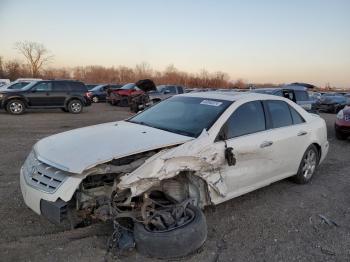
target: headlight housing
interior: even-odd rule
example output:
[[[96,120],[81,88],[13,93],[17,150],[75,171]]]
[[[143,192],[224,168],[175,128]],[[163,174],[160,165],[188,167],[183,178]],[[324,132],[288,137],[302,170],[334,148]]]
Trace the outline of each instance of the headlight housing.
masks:
[[[0,98],[1,100],[4,96],[4,94],[0,94]]]
[[[344,114],[343,110],[340,110],[337,115],[337,117],[336,115],[337,119],[341,120],[344,119]]]

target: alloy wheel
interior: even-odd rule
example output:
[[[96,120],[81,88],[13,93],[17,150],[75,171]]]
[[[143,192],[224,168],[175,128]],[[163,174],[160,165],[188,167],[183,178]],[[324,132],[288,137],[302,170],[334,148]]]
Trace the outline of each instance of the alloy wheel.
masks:
[[[310,179],[314,172],[316,168],[317,161],[316,152],[313,150],[309,150],[305,157],[303,162],[302,173],[305,178],[306,179]]]
[[[81,110],[81,104],[77,102],[75,102],[71,104],[71,110],[75,113],[82,111]]]
[[[23,105],[21,103],[17,102],[12,102],[9,107],[9,108],[11,112],[12,113],[16,114],[20,114],[23,110]]]

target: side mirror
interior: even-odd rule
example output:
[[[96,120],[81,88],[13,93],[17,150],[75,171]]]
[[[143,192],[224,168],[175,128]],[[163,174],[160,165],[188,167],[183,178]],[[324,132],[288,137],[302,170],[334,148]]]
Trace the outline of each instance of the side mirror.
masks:
[[[217,139],[215,140],[219,141],[223,141],[227,140],[227,125],[225,125],[227,124],[223,125],[219,133],[218,134]]]

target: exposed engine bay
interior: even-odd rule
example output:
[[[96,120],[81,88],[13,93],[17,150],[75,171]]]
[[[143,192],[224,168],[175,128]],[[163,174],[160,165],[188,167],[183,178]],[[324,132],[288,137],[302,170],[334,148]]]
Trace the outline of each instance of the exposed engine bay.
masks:
[[[175,218],[181,219],[183,213],[179,212],[177,205],[183,206],[189,203],[198,206],[203,206],[207,204],[209,200],[206,195],[199,192],[206,192],[206,185],[204,181],[190,172],[183,172],[172,179],[161,180],[157,183],[149,190],[140,196],[132,197],[129,189],[121,190],[116,187],[120,181],[120,177],[133,171],[137,168],[144,164],[146,160],[160,151],[159,149],[114,160],[96,167],[94,172],[86,177],[80,185],[71,201],[70,206],[77,214],[79,218],[85,220],[85,224],[95,220],[101,220],[105,221],[121,218],[129,218],[135,221],[142,221],[147,225],[153,228],[163,229],[175,223],[174,219],[171,214],[174,210]],[[155,211],[160,208],[162,210],[160,213]],[[175,205],[170,208],[174,203]],[[184,211],[184,208],[180,209]]]

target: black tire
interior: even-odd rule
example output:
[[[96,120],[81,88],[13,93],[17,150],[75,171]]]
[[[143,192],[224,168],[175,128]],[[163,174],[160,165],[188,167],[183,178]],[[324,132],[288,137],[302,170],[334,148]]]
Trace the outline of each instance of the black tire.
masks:
[[[93,96],[95,97],[92,97],[92,102],[96,103],[100,102],[98,97],[97,96]]]
[[[14,99],[12,100],[10,100],[6,105],[6,111],[11,114],[15,115],[19,115],[24,113],[26,108],[25,109],[25,104],[22,100]]]
[[[207,237],[207,226],[205,217],[200,208],[193,206],[188,206],[194,212],[195,216],[193,220],[187,224],[183,226],[170,231],[162,232],[149,232],[142,223],[135,223],[134,228],[134,235],[137,251],[144,255],[159,258],[171,258],[187,256],[195,251],[203,245]]]
[[[65,112],[70,112],[65,108],[61,108],[62,111]]]
[[[340,140],[344,140],[348,137],[346,135],[341,132],[337,130],[335,130],[335,134],[337,139]]]
[[[293,178],[294,182],[298,183],[299,184],[305,184],[309,182],[312,178],[318,165],[319,161],[319,154],[318,150],[315,145],[310,145],[305,152],[299,166],[298,172]],[[307,159],[310,155],[308,154],[314,154],[315,159],[313,160],[315,161],[313,169],[311,167],[308,173],[306,169],[304,171],[305,165],[309,165],[305,162],[309,161]]]
[[[83,105],[81,101],[76,99],[72,100],[68,103],[68,106],[67,106],[70,113],[77,114],[81,113],[83,109]]]
[[[117,105],[120,107],[128,107],[129,105],[128,97],[122,97]]]

